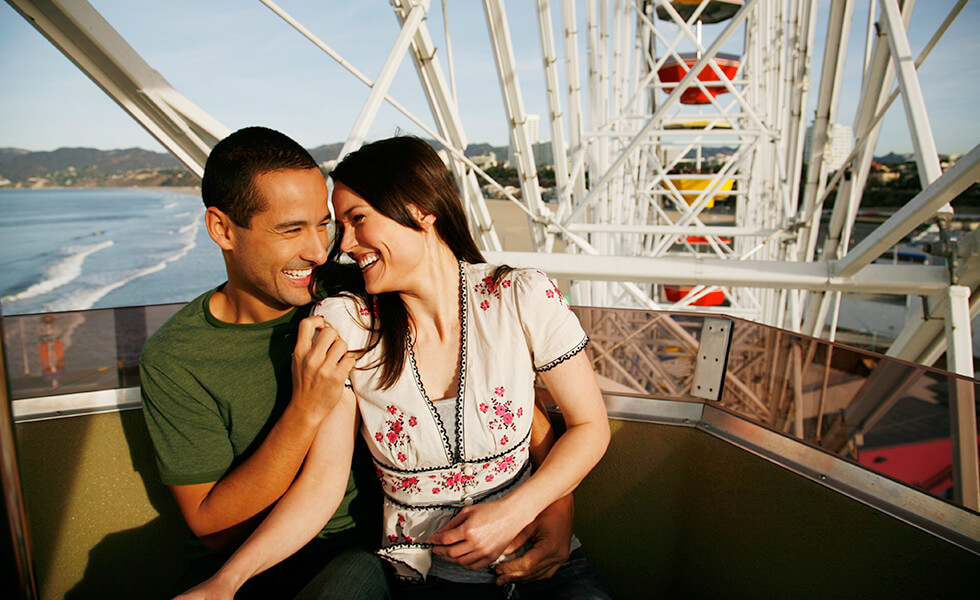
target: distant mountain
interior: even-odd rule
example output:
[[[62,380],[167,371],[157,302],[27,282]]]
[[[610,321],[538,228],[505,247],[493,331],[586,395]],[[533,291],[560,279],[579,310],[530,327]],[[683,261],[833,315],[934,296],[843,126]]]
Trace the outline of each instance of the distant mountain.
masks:
[[[485,155],[491,152],[495,153],[498,160],[502,160],[507,157],[508,147],[506,146],[495,146],[485,143],[478,143],[476,144],[470,144],[466,149],[464,154],[468,157]]]
[[[13,156],[17,156],[30,153],[30,151],[20,149],[12,148],[0,148],[0,158],[4,157]]]
[[[335,160],[343,147],[343,143],[336,143],[332,144],[322,145],[308,150],[317,163],[322,165],[325,162]]]
[[[50,186],[83,187],[113,187],[135,185],[199,185],[199,180],[171,154],[135,148],[116,150],[101,150],[90,148],[61,148],[56,150],[35,152],[16,148],[0,148],[0,181],[9,180],[9,187],[43,187]],[[319,164],[336,159],[344,143],[332,143],[310,148],[310,153]],[[466,151],[467,156],[484,154],[490,151],[496,152],[498,157],[506,157],[507,147],[495,147],[488,144],[471,144]],[[435,140],[428,140],[434,147],[442,148]]]
[[[63,148],[52,151],[33,152],[10,148],[0,148],[0,175],[14,182],[21,182],[33,178],[56,179],[61,175],[68,175],[77,178],[88,178],[124,175],[134,171],[150,171],[162,169],[176,169],[184,167],[170,154],[154,152],[138,148],[106,151],[88,148]]]
[[[309,149],[311,154],[318,164],[335,160],[343,147],[343,143],[336,143],[332,144],[328,144]],[[464,154],[468,157],[482,155],[492,152],[496,153],[499,161],[507,157],[507,147],[493,146],[487,143],[479,143],[477,144],[470,144],[466,149]],[[442,149],[444,146],[435,140],[427,139],[426,141],[436,149]]]
[[[916,160],[914,154],[898,154],[892,152],[888,154],[880,157],[874,157],[874,161],[880,164],[899,164]]]

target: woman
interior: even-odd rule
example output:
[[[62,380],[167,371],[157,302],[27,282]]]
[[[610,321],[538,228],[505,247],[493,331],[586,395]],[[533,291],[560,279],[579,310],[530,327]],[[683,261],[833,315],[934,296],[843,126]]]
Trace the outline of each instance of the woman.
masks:
[[[571,491],[601,458],[608,442],[608,422],[594,373],[583,349],[588,340],[557,288],[541,272],[488,266],[469,233],[463,210],[448,170],[431,147],[416,138],[402,137],[375,142],[346,158],[332,174],[334,214],[340,227],[334,249],[346,254],[360,266],[371,307],[350,296],[326,299],[313,311],[335,326],[351,348],[369,348],[350,375],[362,419],[361,432],[370,445],[385,492],[385,546],[381,551],[402,578],[415,579],[429,575],[430,543],[442,547],[436,552],[474,570],[496,561],[507,545],[543,508]],[[532,476],[528,448],[532,422],[535,372],[539,374],[562,410],[567,429]],[[437,560],[435,574],[442,578],[469,581],[477,578]]]
[[[336,260],[342,252],[358,263],[363,277],[363,293],[326,298],[314,308],[360,356],[349,378],[358,404],[338,406],[318,435],[304,472],[263,525],[217,576],[229,580],[269,560],[255,548],[277,546],[282,551],[301,545],[299,516],[311,512],[301,534],[315,533],[315,521],[330,518],[315,497],[326,489],[323,477],[311,474],[330,452],[350,452],[354,418],[372,453],[385,494],[383,548],[378,552],[391,563],[401,584],[395,590],[395,597],[501,597],[491,565],[503,559],[509,544],[546,506],[570,493],[601,458],[609,441],[608,421],[594,372],[583,350],[588,340],[556,286],[542,272],[487,265],[470,234],[453,180],[434,150],[418,138],[398,137],[370,144],[345,158],[334,171],[333,206],[339,229],[330,255]],[[539,375],[563,413],[566,431],[531,473],[531,440],[535,375]],[[520,597],[568,597],[584,586],[583,598],[609,598],[578,551],[549,581],[518,585]],[[321,284],[336,285],[333,276]]]

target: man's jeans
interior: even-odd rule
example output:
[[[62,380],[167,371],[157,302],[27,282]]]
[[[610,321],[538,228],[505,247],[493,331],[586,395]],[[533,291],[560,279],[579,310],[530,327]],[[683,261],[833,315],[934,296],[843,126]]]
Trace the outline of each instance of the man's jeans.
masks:
[[[582,549],[576,549],[552,578],[539,581],[499,587],[493,584],[476,584],[458,583],[431,577],[423,583],[412,583],[394,582],[395,596],[400,600],[454,599],[461,598],[471,600],[612,600],[611,592],[592,567]]]
[[[296,553],[268,570],[250,579],[236,594],[236,600],[290,600],[294,598],[305,600],[391,600],[382,560],[372,552],[354,548],[349,544],[342,545],[325,540],[314,539]],[[227,559],[229,555],[211,555],[193,562],[176,587],[176,593],[183,592],[213,575]]]

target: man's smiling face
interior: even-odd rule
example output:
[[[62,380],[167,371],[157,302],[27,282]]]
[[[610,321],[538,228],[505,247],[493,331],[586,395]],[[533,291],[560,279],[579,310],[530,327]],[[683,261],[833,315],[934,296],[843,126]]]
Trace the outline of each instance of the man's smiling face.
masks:
[[[229,253],[229,291],[241,302],[248,304],[250,311],[269,319],[276,317],[293,307],[308,304],[312,299],[309,289],[313,268],[327,260],[328,227],[329,219],[327,187],[319,169],[290,169],[267,172],[256,176],[253,184],[265,207],[252,216],[247,228],[231,225],[232,249]]]

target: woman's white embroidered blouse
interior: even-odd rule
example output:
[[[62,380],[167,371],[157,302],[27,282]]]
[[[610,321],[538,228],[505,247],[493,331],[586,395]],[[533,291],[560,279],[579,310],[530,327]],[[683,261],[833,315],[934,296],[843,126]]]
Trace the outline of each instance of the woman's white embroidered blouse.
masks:
[[[533,411],[535,371],[547,371],[582,350],[589,340],[555,284],[541,272],[525,269],[512,271],[494,285],[494,265],[460,263],[461,353],[459,392],[455,408],[455,443],[450,443],[445,425],[423,389],[409,344],[406,365],[395,384],[386,390],[379,389],[379,369],[357,368],[378,363],[380,347],[361,357],[350,376],[362,419],[361,433],[370,447],[384,491],[384,538],[379,553],[393,564],[399,577],[417,578],[426,576],[431,560],[428,538],[449,521],[462,506],[503,497],[530,474],[529,443]],[[312,312],[324,316],[353,350],[366,347],[368,339],[369,308],[349,297],[325,298]]]

